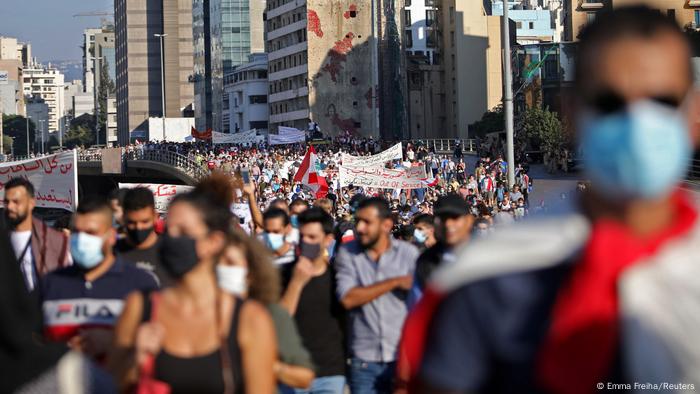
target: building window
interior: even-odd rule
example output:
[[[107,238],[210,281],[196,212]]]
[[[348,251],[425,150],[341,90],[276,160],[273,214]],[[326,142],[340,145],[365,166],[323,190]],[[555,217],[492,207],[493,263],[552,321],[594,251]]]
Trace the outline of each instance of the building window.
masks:
[[[411,6],[411,0],[405,0],[405,6],[407,7]]]
[[[249,124],[250,129],[267,129],[268,127],[268,122],[266,121],[250,121]]]
[[[587,13],[587,23],[590,23],[594,21],[596,16],[595,13],[594,13],[590,12],[592,13]]]
[[[676,19],[675,9],[668,9],[667,11],[667,15],[669,18],[670,19],[675,21]]]
[[[433,26],[437,25],[437,11],[433,10],[426,10],[426,26]]]
[[[695,28],[700,27],[700,10],[694,10],[694,14]]]
[[[407,25],[407,26],[412,24],[411,13],[411,11],[409,10],[404,10],[405,25]]]
[[[530,30],[534,29],[534,22],[529,22],[529,28]]]
[[[405,33],[406,48],[412,48],[413,44],[412,35],[412,31],[410,30],[406,30]]]
[[[516,28],[518,29],[522,29],[522,22],[518,21],[517,23],[516,21]]]

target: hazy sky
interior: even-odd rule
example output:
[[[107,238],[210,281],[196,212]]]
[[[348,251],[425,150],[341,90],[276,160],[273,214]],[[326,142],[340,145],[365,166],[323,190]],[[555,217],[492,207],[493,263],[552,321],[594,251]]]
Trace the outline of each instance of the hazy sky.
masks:
[[[24,42],[31,42],[34,56],[42,62],[50,60],[81,60],[81,52],[79,47],[82,43],[82,32],[87,27],[100,27],[100,17],[72,17],[72,15],[85,12],[113,10],[113,0],[8,0],[0,13],[0,35],[15,37]]]

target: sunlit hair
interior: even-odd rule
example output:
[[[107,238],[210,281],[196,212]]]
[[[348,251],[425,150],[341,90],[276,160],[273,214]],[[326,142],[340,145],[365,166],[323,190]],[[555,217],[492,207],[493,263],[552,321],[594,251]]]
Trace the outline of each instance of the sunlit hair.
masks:
[[[250,236],[237,226],[231,225],[227,233],[227,240],[225,248],[232,247],[239,248],[247,261],[248,267],[248,273],[250,281],[249,288],[248,297],[264,304],[270,304],[275,303],[279,300],[281,288],[279,273],[272,261],[272,256],[266,247],[256,239]]]

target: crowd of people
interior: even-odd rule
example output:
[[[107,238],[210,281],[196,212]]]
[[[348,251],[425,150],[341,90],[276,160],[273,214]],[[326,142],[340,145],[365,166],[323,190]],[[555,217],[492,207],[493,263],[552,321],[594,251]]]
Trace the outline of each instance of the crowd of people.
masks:
[[[378,153],[389,147],[385,142],[340,137],[318,147],[319,173],[328,179],[329,191],[322,197],[293,181],[306,147],[210,147],[205,144],[146,143],[126,149],[169,150],[189,157],[211,172],[191,190],[174,196],[162,216],[149,189],[141,187],[83,198],[72,216],[51,226],[35,217],[35,184],[22,177],[5,182],[0,251],[0,392],[112,393],[389,393],[518,392],[586,393],[606,389],[694,392],[700,383],[698,340],[698,214],[690,196],[678,188],[697,140],[700,100],[692,93],[688,44],[675,22],[645,7],[622,7],[598,17],[582,31],[578,69],[577,89],[581,97],[579,139],[584,150],[586,175],[592,183],[581,183],[571,212],[542,220],[527,219],[533,183],[526,166],[516,166],[516,184],[505,182],[509,164],[500,157],[482,157],[469,165],[459,149],[447,156],[409,142],[401,159],[384,163],[391,168],[425,166],[431,185],[408,191],[338,185],[339,150],[359,156]],[[647,153],[650,145],[661,146],[654,156]]]

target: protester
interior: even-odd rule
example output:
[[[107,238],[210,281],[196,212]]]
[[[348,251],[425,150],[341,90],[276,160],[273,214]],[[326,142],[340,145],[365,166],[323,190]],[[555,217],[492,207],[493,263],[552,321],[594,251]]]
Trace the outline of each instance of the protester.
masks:
[[[45,319],[44,324],[45,337],[49,340],[67,342],[71,348],[99,360],[105,356],[111,343],[113,327],[123,307],[125,297],[131,292],[137,290],[152,290],[157,288],[157,284],[153,277],[146,272],[115,257],[113,249],[117,234],[111,225],[112,211],[107,199],[100,197],[90,197],[82,200],[76,212],[70,243],[74,265],[47,274],[41,281],[40,292]]]
[[[690,52],[686,37],[673,19],[647,7],[621,7],[598,15],[580,34],[576,84],[577,133],[584,155],[584,168],[592,183],[582,195],[580,212],[545,221],[507,228],[465,248],[458,262],[434,273],[434,283],[415,311],[431,328],[426,342],[412,344],[425,354],[411,361],[419,367],[420,392],[544,392],[571,393],[594,392],[618,382],[630,382],[629,390],[644,390],[639,383],[652,387],[674,382],[677,391],[694,391],[699,383],[697,344],[700,326],[694,317],[699,309],[697,294],[698,214],[690,197],[676,188],[683,178],[693,149],[698,145],[700,102],[692,87]]]
[[[159,217],[156,211],[153,194],[148,188],[134,188],[127,191],[124,197],[123,210],[123,221],[127,236],[118,240],[115,249],[116,254],[121,258],[153,274],[161,288],[172,284],[172,280],[162,265],[160,259],[159,251],[160,245],[158,235],[155,231],[155,224]]]
[[[279,359],[275,364],[274,370],[282,393],[293,392],[293,388],[309,388],[314,378],[314,367],[310,355],[303,345],[302,341],[294,321],[288,312],[278,304],[280,291],[279,274],[272,262],[268,252],[262,244],[239,230],[231,228],[228,233],[227,244],[216,268],[219,287],[223,290],[237,297],[253,299],[265,305],[270,313],[274,324],[278,343],[278,353]]]
[[[456,195],[448,195],[438,199],[435,205],[435,233],[436,242],[419,256],[416,262],[416,273],[411,294],[411,305],[420,299],[422,292],[432,273],[442,264],[454,262],[455,258],[455,249],[469,240],[475,219],[471,214],[465,200]]]
[[[217,278],[215,272],[216,259],[223,252],[232,217],[230,207],[233,191],[227,178],[222,175],[212,177],[200,183],[192,192],[175,196],[168,210],[167,231],[161,241],[161,261],[176,282],[174,286],[159,292],[145,294],[138,292],[130,294],[116,330],[116,351],[110,364],[119,378],[121,388],[125,390],[137,383],[134,378],[137,370],[142,388],[147,377],[166,383],[172,392],[196,392],[273,393],[275,385],[275,375],[273,369],[277,351],[274,327],[269,314],[263,306],[252,300],[243,300],[217,288]]]
[[[125,197],[127,190],[123,189],[114,189],[110,195],[110,204],[113,211],[113,226],[118,229],[119,233],[121,234],[123,227],[123,205]]]
[[[349,312],[349,350],[351,358],[349,377],[349,383],[352,393],[389,393],[393,388],[393,379],[397,349],[403,323],[407,313],[406,298],[411,287],[418,252],[414,245],[392,239],[391,234],[393,224],[389,207],[385,200],[376,197],[360,201],[355,215],[357,240],[341,246],[336,259],[337,295],[341,303]]]
[[[432,247],[436,244],[434,218],[431,214],[419,214],[413,218],[414,231],[413,236],[414,240],[420,251],[423,251]]]
[[[345,383],[345,360],[344,311],[335,295],[336,291],[335,272],[330,264],[330,258],[327,251],[333,240],[333,218],[320,208],[314,207],[299,214],[300,238],[300,254],[297,259],[291,279],[287,283],[285,291],[280,303],[295,319],[305,347],[310,351],[317,371],[316,378],[309,390],[297,390],[297,394],[306,393],[333,393],[342,394]]]
[[[294,261],[295,257],[295,248],[298,241],[298,236],[294,237],[293,229],[290,222],[290,219],[287,213],[281,209],[273,207],[264,212],[263,218],[265,231],[262,239],[265,244],[275,255],[275,262],[283,271],[289,269],[288,265]]]
[[[3,202],[5,209],[5,219],[10,230],[11,241],[15,256],[20,265],[26,287],[31,293],[38,285],[39,279],[48,273],[70,265],[70,248],[68,238],[65,234],[50,227],[44,222],[33,216],[33,211],[36,205],[34,187],[31,182],[23,178],[13,178],[4,185],[5,192]]]

